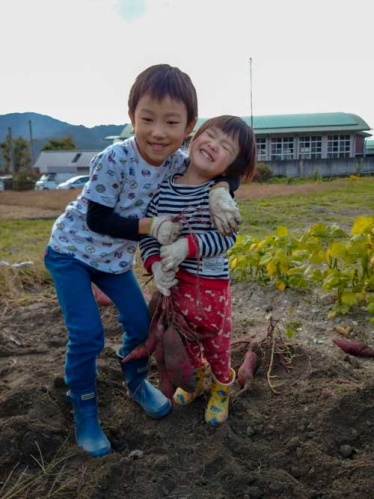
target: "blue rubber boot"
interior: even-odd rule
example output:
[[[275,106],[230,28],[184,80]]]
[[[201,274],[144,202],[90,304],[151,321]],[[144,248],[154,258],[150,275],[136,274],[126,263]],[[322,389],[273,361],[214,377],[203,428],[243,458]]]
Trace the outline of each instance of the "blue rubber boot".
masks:
[[[148,417],[155,419],[160,419],[167,415],[172,409],[172,402],[159,390],[152,385],[146,378],[148,374],[148,358],[131,361],[125,364],[121,363],[123,358],[120,348],[116,353],[119,360],[128,389],[131,398],[142,407]]]
[[[98,413],[97,400],[95,392],[76,392],[68,391],[66,398],[73,404],[74,410],[75,434],[76,443],[95,458],[103,456],[111,452],[111,445],[100,425],[98,418]]]

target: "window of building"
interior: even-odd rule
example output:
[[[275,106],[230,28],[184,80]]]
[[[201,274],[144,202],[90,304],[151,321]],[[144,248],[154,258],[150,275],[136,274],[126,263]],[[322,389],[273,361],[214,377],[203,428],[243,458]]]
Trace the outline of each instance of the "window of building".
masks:
[[[271,160],[290,160],[294,158],[294,141],[293,137],[284,137],[280,138],[271,138]]]
[[[327,137],[327,158],[346,158],[350,157],[350,135],[332,135]]]
[[[299,138],[299,159],[320,159],[322,156],[322,136],[304,136]]]
[[[77,153],[74,157],[72,161],[74,163],[76,163],[79,159],[81,157],[82,153]]]
[[[258,138],[260,139],[256,139],[257,157],[258,162],[259,161],[263,161],[267,159],[266,154],[266,139],[264,138]]]

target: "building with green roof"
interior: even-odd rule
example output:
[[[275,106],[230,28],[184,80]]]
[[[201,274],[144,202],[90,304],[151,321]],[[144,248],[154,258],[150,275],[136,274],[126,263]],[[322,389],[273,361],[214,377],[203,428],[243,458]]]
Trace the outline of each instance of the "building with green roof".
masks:
[[[257,161],[268,165],[275,175],[296,177],[301,176],[345,176],[354,173],[374,173],[374,144],[370,145],[371,128],[362,118],[352,113],[336,112],[332,113],[317,113],[262,116],[241,116],[252,127],[256,136],[257,154]],[[190,136],[183,146],[187,148],[190,140],[200,126],[208,118],[199,118]],[[126,125],[119,139],[125,139],[133,133],[132,125]]]

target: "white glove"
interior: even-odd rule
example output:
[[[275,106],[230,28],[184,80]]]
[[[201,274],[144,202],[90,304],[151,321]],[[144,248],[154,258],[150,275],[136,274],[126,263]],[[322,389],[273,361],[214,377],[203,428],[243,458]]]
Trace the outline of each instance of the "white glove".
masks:
[[[177,269],[180,263],[184,261],[187,256],[189,251],[189,247],[187,238],[181,238],[176,241],[170,245],[162,246],[160,250],[161,260],[162,267],[164,271],[169,271],[172,269]]]
[[[235,202],[231,196],[229,190],[223,187],[218,187],[210,190],[209,203],[212,223],[222,235],[229,235],[238,230],[242,220],[240,213]]]
[[[151,225],[149,231],[149,235],[150,235],[157,239],[160,244],[163,245],[170,244],[176,240],[179,236],[183,225],[179,222],[173,222],[172,220],[173,216],[159,216],[152,218]]]
[[[177,284],[178,280],[175,278],[176,270],[166,271],[163,270],[162,266],[160,261],[157,261],[152,264],[152,271],[154,278],[154,283],[157,289],[165,296],[170,296],[170,288]]]

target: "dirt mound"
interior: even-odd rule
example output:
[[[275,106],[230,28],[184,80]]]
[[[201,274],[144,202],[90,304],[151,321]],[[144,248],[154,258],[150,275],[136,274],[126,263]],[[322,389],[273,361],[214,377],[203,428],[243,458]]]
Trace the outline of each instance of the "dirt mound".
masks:
[[[101,421],[114,450],[111,455],[95,460],[75,446],[71,408],[66,401],[63,374],[66,332],[58,306],[36,302],[15,310],[6,310],[2,316],[0,357],[0,496],[23,498],[57,497],[62,498],[196,498],[200,499],[255,498],[372,498],[374,487],[374,360],[347,356],[331,342],[337,334],[336,326],[346,327],[352,336],[374,344],[374,330],[363,310],[358,310],[346,317],[330,321],[326,319],[331,303],[328,298],[288,291],[283,294],[251,284],[233,284],[234,312],[234,340],[261,340],[266,336],[268,325],[266,317],[270,311],[280,327],[295,329],[292,368],[288,373],[276,359],[270,380],[276,392],[269,388],[269,352],[265,352],[256,375],[253,390],[240,396],[232,403],[228,422],[217,429],[204,424],[204,412],[208,394],[204,395],[187,407],[175,407],[170,415],[160,421],[149,420],[140,408],[128,398],[114,352],[120,341],[121,333],[113,307],[102,309],[106,332],[106,346],[99,360],[98,389]],[[233,345],[233,367],[238,368],[245,352],[246,343]],[[152,362],[150,379],[157,384],[157,372]],[[233,392],[234,398],[241,388],[236,382]]]

